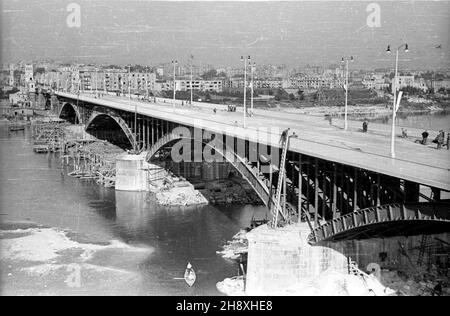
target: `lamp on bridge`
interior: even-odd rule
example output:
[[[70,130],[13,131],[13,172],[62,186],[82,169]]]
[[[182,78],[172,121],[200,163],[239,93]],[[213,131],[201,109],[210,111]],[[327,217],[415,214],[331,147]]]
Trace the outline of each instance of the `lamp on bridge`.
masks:
[[[133,153],[136,154],[138,150],[136,141],[137,137],[137,102],[135,102],[134,107],[134,136],[133,149]],[[131,64],[129,64],[128,67],[128,80],[129,104],[131,108]]]
[[[253,116],[253,107],[254,99],[253,101],[254,93],[254,71],[256,67],[256,63],[254,62],[249,64],[251,65],[251,108],[250,115]]]
[[[348,121],[347,117],[348,113],[348,75],[349,69],[348,65],[349,59],[352,63],[354,60],[353,56],[349,56],[351,57],[342,57],[341,62],[344,63],[346,62],[346,72],[344,88],[345,88],[345,97],[344,124],[344,130],[346,131],[348,128]]]
[[[247,90],[246,75],[247,63],[251,64],[251,60],[250,56],[247,56],[247,58],[245,58],[242,55],[240,60],[244,62],[244,107],[243,111],[244,115],[244,122],[243,124],[245,129],[246,127],[246,116],[247,112],[246,107],[246,88]]]
[[[175,80],[176,70],[176,65],[179,63],[175,60],[172,61],[173,67],[173,108],[175,108],[176,91],[176,84]]]
[[[395,123],[397,108],[398,110],[397,103],[397,91],[399,87],[397,87],[398,77],[398,62],[399,50],[404,47],[404,51],[406,54],[409,50],[408,44],[406,43],[405,43],[397,47],[396,53],[395,66],[395,71],[394,80],[392,85],[393,99],[392,116],[391,139],[391,143],[390,154],[391,158],[395,158]],[[389,44],[386,50],[387,53],[391,53],[391,49]]]

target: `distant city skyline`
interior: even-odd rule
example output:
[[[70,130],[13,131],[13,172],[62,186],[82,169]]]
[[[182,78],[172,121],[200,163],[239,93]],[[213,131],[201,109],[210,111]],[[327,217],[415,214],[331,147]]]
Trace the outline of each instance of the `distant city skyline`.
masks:
[[[6,0],[1,2],[2,16],[1,29],[2,63],[16,62],[20,60],[33,60],[52,59],[67,62],[106,64],[128,64],[155,65],[175,59],[187,64],[192,53],[197,63],[236,67],[241,66],[240,55],[250,55],[255,62],[261,64],[285,64],[290,67],[309,64],[326,66],[339,63],[342,56],[354,55],[355,59],[354,69],[388,68],[393,67],[394,56],[385,53],[388,43],[394,49],[406,41],[410,47],[410,52],[400,54],[402,69],[433,69],[450,67],[450,1],[444,1],[376,1],[358,1],[236,2],[165,2],[143,1],[76,1],[80,9],[80,27],[72,25],[76,20],[67,21],[74,12],[69,5],[71,1],[47,0],[36,2]]]

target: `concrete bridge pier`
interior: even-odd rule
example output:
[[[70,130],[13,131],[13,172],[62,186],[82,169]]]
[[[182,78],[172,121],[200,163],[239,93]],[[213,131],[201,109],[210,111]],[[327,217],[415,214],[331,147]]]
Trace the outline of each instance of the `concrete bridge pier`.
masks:
[[[116,177],[115,190],[122,191],[148,191],[148,165],[145,159],[145,154],[137,155],[125,154],[121,154],[116,159]]]
[[[348,269],[347,257],[343,253],[343,249],[331,248],[325,245],[311,246],[307,241],[310,230],[307,223],[299,223],[276,229],[270,228],[266,225],[260,226],[247,234],[249,243],[246,285],[246,295],[283,295],[289,292],[293,293],[304,286],[322,272],[330,268],[346,273]]]

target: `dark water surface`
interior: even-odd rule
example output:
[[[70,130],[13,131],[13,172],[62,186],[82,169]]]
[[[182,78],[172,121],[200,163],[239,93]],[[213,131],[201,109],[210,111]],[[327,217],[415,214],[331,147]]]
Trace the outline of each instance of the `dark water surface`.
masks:
[[[253,215],[257,218],[264,218],[266,213],[265,207],[231,205],[223,207],[206,206],[185,208],[175,207],[160,207],[148,200],[146,193],[120,192],[102,187],[93,182],[67,177],[62,169],[58,158],[53,154],[37,154],[32,151],[30,127],[24,131],[8,132],[6,125],[3,121],[0,126],[0,218],[2,222],[29,220],[41,225],[72,232],[79,238],[95,243],[117,240],[127,244],[152,248],[153,252],[144,259],[140,259],[133,264],[142,281],[130,288],[125,285],[116,291],[130,294],[201,295],[219,294],[215,287],[216,282],[237,274],[238,268],[237,264],[226,260],[216,254],[223,244],[242,228],[248,226]],[[188,260],[192,263],[197,272],[197,281],[193,288],[188,288],[183,280],[173,280],[177,277],[182,277]]]

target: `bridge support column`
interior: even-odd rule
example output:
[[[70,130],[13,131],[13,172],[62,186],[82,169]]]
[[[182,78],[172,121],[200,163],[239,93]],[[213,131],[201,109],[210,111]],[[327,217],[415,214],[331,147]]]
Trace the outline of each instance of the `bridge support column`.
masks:
[[[249,244],[246,289],[246,295],[280,295],[284,294],[288,291],[293,293],[303,287],[310,281],[324,271],[328,269],[333,269],[345,273],[347,270],[347,258],[340,252],[334,249],[325,246],[312,246],[307,243],[307,238],[310,232],[309,226],[305,223],[299,223],[276,229],[271,229],[266,225],[260,226],[247,234]]]
[[[116,157],[116,178],[115,189],[121,191],[144,191],[148,190],[148,178],[147,180],[148,170],[147,163],[145,160],[145,155],[136,155],[124,154]]]
[[[419,202],[420,185],[417,183],[412,182],[408,181],[405,181],[404,188],[405,203],[406,202]]]
[[[441,193],[440,189],[432,187],[431,189],[432,193],[432,199],[436,201],[440,201],[441,197]]]

